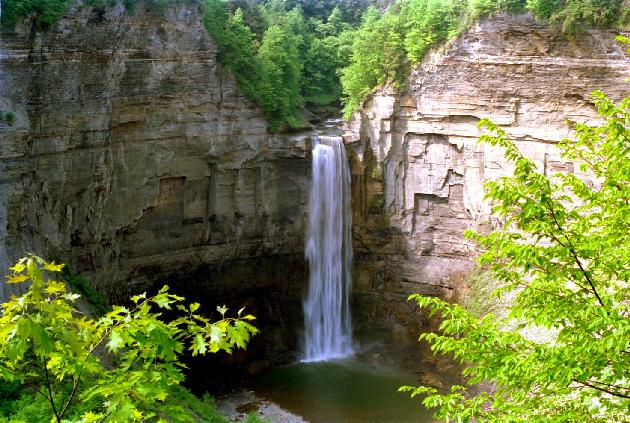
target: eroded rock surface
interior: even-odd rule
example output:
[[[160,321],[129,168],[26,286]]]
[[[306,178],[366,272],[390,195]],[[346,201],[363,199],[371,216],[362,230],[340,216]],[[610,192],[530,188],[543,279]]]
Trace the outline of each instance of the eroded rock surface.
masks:
[[[306,139],[267,135],[264,114],[240,93],[233,78],[216,62],[217,46],[204,29],[199,11],[182,5],[159,17],[141,11],[132,16],[118,8],[101,10],[75,9],[47,32],[33,31],[27,22],[13,33],[5,30],[0,38],[0,110],[13,111],[17,118],[14,126],[0,125],[0,268],[6,269],[11,261],[29,251],[70,263],[74,271],[87,276],[97,289],[114,301],[124,300],[132,293],[166,283],[211,306],[224,303],[249,306],[248,310],[261,318],[260,327],[270,326],[271,337],[298,325],[304,279],[303,237],[310,165]],[[0,294],[7,296],[12,289],[4,285]]]
[[[433,54],[411,73],[407,90],[400,94],[391,94],[385,89],[370,98],[346,127],[345,138],[354,154],[353,162],[355,242],[355,285],[359,307],[366,319],[379,315],[388,321],[395,338],[415,337],[419,318],[412,305],[405,302],[407,296],[415,292],[452,298],[457,287],[474,266],[476,246],[461,235],[466,228],[484,230],[493,227],[489,203],[484,201],[484,183],[512,172],[500,149],[477,143],[481,131],[476,126],[480,118],[488,118],[503,127],[526,155],[532,158],[546,174],[562,170],[578,172],[577,168],[560,157],[554,143],[571,134],[564,120],[596,123],[598,119],[590,95],[597,88],[617,100],[629,94],[630,60],[611,32],[591,31],[571,39],[528,16],[500,16],[479,23],[441,52]]]

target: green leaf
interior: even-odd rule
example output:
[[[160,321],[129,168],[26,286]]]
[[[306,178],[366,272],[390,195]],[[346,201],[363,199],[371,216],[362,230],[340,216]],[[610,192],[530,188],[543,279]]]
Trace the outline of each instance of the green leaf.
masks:
[[[43,265],[44,269],[49,271],[56,272],[60,272],[63,268],[66,265],[62,264],[56,264],[53,262],[49,263],[46,263]]]
[[[152,298],[152,301],[156,303],[160,308],[170,309],[170,304],[174,303],[173,302],[166,294],[160,294]]]
[[[193,351],[192,355],[195,356],[198,354],[202,354],[203,355],[206,353],[207,349],[207,345],[202,335],[198,334],[193,338],[193,343],[191,347],[192,351]]]
[[[109,340],[107,344],[109,350],[113,352],[117,352],[119,349],[125,345],[125,343],[118,330],[112,330],[109,336]]]
[[[56,281],[50,280],[49,280],[45,289],[43,290],[47,293],[51,294],[58,293],[62,293],[66,291],[66,287],[64,283]]]
[[[215,343],[219,344],[224,336],[224,332],[216,325],[211,325],[210,328],[210,342],[214,344]]]
[[[7,275],[7,282],[10,284],[14,284],[23,282],[29,279],[30,278],[26,275],[17,275],[13,274],[11,275]]]
[[[186,407],[176,404],[170,398],[174,388],[184,380],[182,370],[186,367],[180,360],[184,350],[184,342],[189,340],[193,355],[221,351],[231,352],[233,346],[225,333],[228,329],[234,330],[240,319],[224,319],[214,323],[202,316],[191,314],[199,308],[199,303],[178,307],[170,313],[168,321],[162,321],[159,313],[152,312],[152,303],[164,308],[185,299],[168,293],[168,287],[163,287],[157,295],[144,301],[147,295],[134,296],[134,308],[114,305],[106,315],[97,320],[76,310],[74,304],[80,295],[67,292],[64,283],[49,279],[46,271],[50,266],[61,267],[34,256],[30,256],[19,261],[14,268],[28,271],[27,275],[11,275],[33,279],[23,295],[10,297],[4,304],[0,320],[0,378],[20,381],[29,386],[38,386],[45,391],[52,392],[57,404],[63,404],[69,392],[76,389],[76,399],[65,412],[64,421],[80,414],[83,422],[100,421],[106,418],[112,421],[154,421],[160,416],[165,421],[186,421],[190,419],[189,408],[191,401],[186,400]],[[54,420],[53,409],[43,410],[37,421]],[[240,347],[249,339],[248,335],[237,341]],[[106,351],[100,350],[103,344],[112,357],[107,357]],[[43,407],[48,407],[50,402],[42,401]],[[48,378],[41,378],[45,368]],[[73,386],[80,376],[82,382]]]

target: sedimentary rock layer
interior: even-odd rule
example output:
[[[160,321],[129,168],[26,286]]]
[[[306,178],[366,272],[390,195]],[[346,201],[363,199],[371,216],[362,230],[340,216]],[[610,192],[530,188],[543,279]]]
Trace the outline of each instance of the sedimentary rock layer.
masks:
[[[235,300],[240,304],[256,303],[250,312],[280,320],[290,312],[298,315],[304,278],[303,237],[310,165],[304,139],[267,135],[264,114],[241,94],[233,78],[217,63],[217,47],[204,29],[198,9],[181,6],[158,16],[140,11],[132,16],[119,9],[75,9],[48,31],[37,31],[26,22],[14,31],[3,30],[0,40],[0,109],[13,111],[17,118],[14,126],[0,125],[0,269],[27,251],[69,262],[75,272],[86,275],[97,289],[113,300],[123,300],[129,294],[169,282],[197,299],[202,295],[210,305]],[[284,324],[270,319],[259,324]],[[5,286],[0,294],[7,296],[11,289]],[[300,320],[287,317],[291,327]],[[283,304],[277,311],[272,304]]]
[[[396,94],[384,89],[372,96],[346,127],[345,138],[353,152],[355,239],[355,287],[359,302],[385,304],[380,307],[359,307],[363,310],[379,310],[392,323],[404,325],[414,320],[413,308],[403,300],[410,293],[418,292],[448,297],[474,266],[476,246],[461,235],[466,228],[482,230],[493,227],[489,203],[483,200],[485,182],[510,173],[511,169],[499,149],[477,143],[480,133],[476,125],[481,118],[488,118],[503,127],[525,155],[532,157],[546,175],[561,170],[578,172],[577,167],[559,157],[555,143],[571,134],[565,120],[595,123],[598,119],[590,93],[597,88],[617,100],[629,94],[630,61],[622,46],[614,41],[615,33],[591,30],[572,38],[526,16],[500,16],[480,22],[441,51],[435,52],[411,73],[406,91]]]

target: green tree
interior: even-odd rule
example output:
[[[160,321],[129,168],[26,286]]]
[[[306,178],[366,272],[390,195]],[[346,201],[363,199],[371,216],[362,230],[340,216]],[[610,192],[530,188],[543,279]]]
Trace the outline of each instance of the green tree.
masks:
[[[549,20],[553,16],[559,11],[561,10],[564,5],[564,0],[527,0],[526,5],[527,9],[531,11],[534,15],[546,20]]]
[[[300,122],[296,115],[298,108],[302,106],[303,101],[300,91],[303,64],[300,57],[298,49],[302,42],[301,37],[289,32],[279,25],[273,25],[266,30],[257,56],[261,62],[264,70],[264,75],[260,87],[261,103],[264,110],[268,111],[272,117],[272,131],[286,124],[290,127],[299,127]]]
[[[234,14],[230,14],[228,1],[222,0],[205,0],[202,6],[202,10],[205,27],[213,37],[218,46],[218,57],[225,68],[232,72],[238,82],[240,87],[247,96],[255,101],[260,102],[259,92],[257,84],[262,75],[262,68],[260,63],[256,58],[252,50],[252,45],[254,38],[254,34],[245,23],[243,14],[241,9],[237,9]]]
[[[391,82],[396,86],[400,86],[405,75],[405,61],[402,26],[399,14],[392,10],[388,10],[382,17],[376,9],[372,8],[366,12],[363,22],[354,35],[352,54],[349,65],[341,70],[341,80],[344,96],[344,117],[348,119],[360,107],[362,103],[375,87]]]
[[[239,311],[236,318],[226,317],[227,308],[218,307],[222,319],[214,322],[198,314],[199,303],[183,304],[183,298],[170,293],[166,285],[153,297],[143,294],[132,297],[132,307],[114,306],[112,310],[97,320],[80,312],[77,306],[78,294],[68,292],[65,283],[47,277],[61,271],[63,266],[46,262],[34,255],[17,261],[8,277],[9,283],[30,283],[27,292],[2,304],[0,320],[0,379],[9,382],[17,381],[33,389],[47,401],[50,421],[61,422],[76,414],[72,408],[83,403],[81,422],[107,421],[118,422],[145,421],[149,419],[177,421],[192,421],[191,417],[184,405],[174,405],[166,400],[184,379],[180,358],[187,350],[193,355],[244,348],[257,329],[248,323],[253,317]],[[167,323],[160,319],[160,311],[175,310],[180,315]],[[87,411],[84,404],[94,404]]]
[[[466,11],[468,4],[467,0],[409,0],[401,12],[406,27],[404,43],[407,55],[412,62],[417,63],[421,61],[428,50],[435,45],[451,38],[459,32],[462,20],[462,16]]]
[[[341,93],[341,87],[337,73],[337,69],[340,67],[339,60],[337,53],[339,48],[339,40],[335,37],[331,36],[322,39],[314,38],[311,42],[304,61],[304,74],[302,82],[302,93],[307,103],[318,105],[326,105],[339,100]]]
[[[518,12],[523,11],[525,2],[524,0],[470,0],[470,13],[473,18],[477,18],[481,16],[488,16],[500,11]]]
[[[423,333],[420,338],[429,342],[434,353],[451,354],[464,365],[467,385],[455,386],[447,393],[439,393],[434,387],[402,388],[416,395],[426,395],[423,404],[438,408],[436,416],[447,421],[532,422],[627,422],[630,406],[630,248],[628,241],[630,218],[630,97],[616,105],[599,91],[594,96],[599,113],[607,120],[601,127],[575,123],[576,140],[563,140],[559,145],[566,160],[574,163],[579,171],[594,178],[592,185],[570,172],[547,176],[539,171],[533,161],[522,155],[502,129],[486,120],[481,123],[494,135],[484,135],[481,140],[505,149],[505,157],[515,165],[514,176],[488,183],[487,197],[493,202],[494,212],[505,222],[503,228],[487,235],[469,232],[485,249],[479,263],[489,266],[502,287],[495,294],[513,294],[508,317],[500,318],[490,314],[478,319],[461,307],[435,298],[411,296],[419,305],[443,316],[439,333]],[[526,335],[526,329],[544,330],[544,341]]]

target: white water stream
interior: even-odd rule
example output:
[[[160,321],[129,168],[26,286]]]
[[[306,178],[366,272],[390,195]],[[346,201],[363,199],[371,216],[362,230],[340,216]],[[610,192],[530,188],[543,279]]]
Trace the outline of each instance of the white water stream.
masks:
[[[350,202],[350,173],[342,138],[321,136],[314,141],[312,156],[312,185],[310,203],[310,216],[305,251],[310,270],[308,291],[304,303],[305,327],[305,337],[303,361],[310,362],[345,357],[353,353],[350,305],[352,248],[351,229],[352,220]]]

